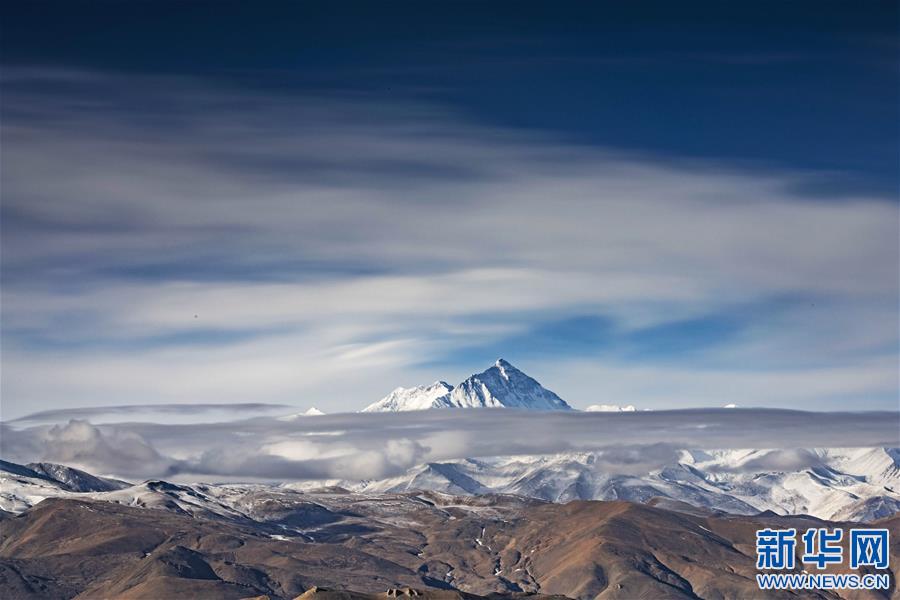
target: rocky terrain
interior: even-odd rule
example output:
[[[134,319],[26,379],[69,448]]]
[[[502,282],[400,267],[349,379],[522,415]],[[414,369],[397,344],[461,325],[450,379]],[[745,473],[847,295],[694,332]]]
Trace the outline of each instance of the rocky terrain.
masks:
[[[735,515],[655,498],[646,503],[582,501],[559,504],[509,495],[460,496],[428,491],[368,494],[333,488],[302,491],[261,485],[189,486],[150,480],[136,486],[105,492],[70,492],[43,500],[15,515],[3,512],[0,536],[0,584],[4,598],[252,598],[375,598],[424,593],[426,598],[461,598],[496,595],[561,595],[572,598],[743,598],[757,596],[754,537],[757,528],[826,526],[824,521],[807,516]],[[892,569],[900,566],[900,516],[877,521],[892,531]]]

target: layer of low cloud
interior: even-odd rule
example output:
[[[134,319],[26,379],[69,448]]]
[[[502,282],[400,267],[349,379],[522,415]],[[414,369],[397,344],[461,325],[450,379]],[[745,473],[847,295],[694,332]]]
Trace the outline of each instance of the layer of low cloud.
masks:
[[[192,404],[159,404],[125,405],[69,408],[34,412],[9,422],[18,426],[49,423],[53,424],[68,420],[88,420],[93,423],[112,422],[120,422],[124,418],[134,421],[141,421],[148,417],[157,418],[161,415],[167,415],[170,422],[184,422],[194,420],[208,422],[216,418],[231,419],[246,418],[250,416],[269,414],[276,412],[283,413],[289,406],[282,404],[256,403],[236,403],[224,404],[220,403]]]
[[[3,418],[11,419],[37,409],[121,403],[270,402],[316,405],[329,412],[362,408],[394,387],[445,379],[455,381],[486,366],[478,352],[508,341],[512,360],[538,324],[578,315],[601,315],[621,338],[658,326],[731,314],[741,322],[731,337],[677,360],[680,350],[656,357],[557,352],[553,346],[522,351],[523,367],[576,406],[602,402],[655,407],[743,404],[813,408],[894,408],[897,395],[898,205],[877,198],[798,195],[795,190],[817,181],[818,174],[731,167],[709,162],[685,163],[597,148],[472,122],[440,107],[411,103],[377,106],[363,98],[296,97],[175,78],[135,78],[100,73],[9,69],[4,73],[3,166]]]
[[[484,409],[383,414],[376,413],[329,415],[288,420],[266,417],[227,422],[182,424],[135,422],[95,425],[84,419],[23,428],[1,423],[0,455],[15,462],[43,461],[60,462],[126,478],[173,477],[196,480],[237,480],[372,479],[398,475],[420,463],[455,459],[603,450],[604,468],[612,472],[636,472],[671,462],[680,448],[703,449],[741,448],[900,447],[897,412],[851,413],[821,413],[759,409],[714,409],[627,413],[533,413],[525,411]],[[816,464],[814,455],[800,451],[774,454],[771,465],[764,456],[746,467],[777,469]]]

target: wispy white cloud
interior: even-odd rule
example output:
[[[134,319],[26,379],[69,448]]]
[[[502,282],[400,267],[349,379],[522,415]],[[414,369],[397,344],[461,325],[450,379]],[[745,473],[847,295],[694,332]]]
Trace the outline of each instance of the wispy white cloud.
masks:
[[[170,78],[133,78],[104,74],[12,70],[4,75],[3,252],[3,409],[6,419],[34,409],[98,403],[206,401],[314,403],[327,410],[356,409],[397,385],[460,378],[483,366],[442,357],[523,333],[547,315],[601,314],[625,331],[713,313],[739,313],[745,305],[792,297],[803,311],[754,314],[739,337],[678,367],[617,357],[547,356],[534,374],[576,405],[609,400],[650,405],[740,402],[810,406],[822,394],[880,407],[897,391],[898,205],[866,197],[818,199],[794,193],[815,174],[737,169],[709,162],[682,163],[571,144],[564,140],[479,125],[437,107],[411,103],[376,107],[364,99],[282,96]]]

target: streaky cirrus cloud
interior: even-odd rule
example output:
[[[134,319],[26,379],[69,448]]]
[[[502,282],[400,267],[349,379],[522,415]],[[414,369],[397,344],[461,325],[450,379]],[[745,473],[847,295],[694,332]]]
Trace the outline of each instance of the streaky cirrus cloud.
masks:
[[[400,100],[391,105],[375,104],[364,96],[315,96],[235,87],[187,78],[12,68],[3,72],[3,412],[7,420],[34,410],[103,403],[268,402],[316,404],[329,412],[359,408],[393,388],[442,378],[456,380],[483,367],[484,355],[507,355],[578,407],[598,402],[631,403],[654,408],[738,403],[809,408],[895,407],[897,392],[898,209],[895,203],[863,195],[819,198],[798,190],[835,175],[652,156],[580,145],[561,138],[480,124],[442,107]],[[584,323],[608,323],[592,335]]]

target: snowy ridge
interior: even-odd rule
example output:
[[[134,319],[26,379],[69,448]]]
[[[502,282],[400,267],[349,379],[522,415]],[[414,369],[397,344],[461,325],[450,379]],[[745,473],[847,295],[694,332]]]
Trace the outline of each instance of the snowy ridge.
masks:
[[[398,387],[383,399],[365,408],[362,412],[383,412],[421,410],[432,408],[443,408],[451,406],[450,401],[450,395],[454,387],[442,381],[438,381],[428,386],[418,386],[410,388]]]
[[[515,408],[531,410],[571,410],[570,406],[557,395],[503,359],[498,359],[494,365],[482,372],[471,376],[455,387],[440,380],[431,385],[396,389],[383,399],[368,406],[361,412],[385,412],[419,410],[438,408]]]
[[[686,503],[693,506],[739,514],[752,514],[769,510],[781,514],[809,514],[820,518],[853,521],[870,521],[900,511],[900,450],[889,448],[853,448],[849,449],[776,450],[683,450],[675,461],[641,474],[621,473],[603,451],[458,460],[420,465],[400,476],[376,481],[357,482],[343,481],[329,483],[359,492],[372,493],[401,492],[423,489],[461,495],[492,493],[518,495],[556,502],[579,500],[625,500],[644,502],[659,498]],[[288,485],[299,490],[316,487],[310,482]]]
[[[89,473],[63,465],[52,463],[42,462],[40,463],[29,463],[26,467],[41,475],[58,482],[69,491],[76,492],[113,491],[127,487],[132,484],[120,480],[97,477]]]
[[[395,493],[422,490],[463,496],[509,494],[557,502],[576,500],[623,500],[683,505],[736,514],[753,514],[769,510],[783,515],[807,514],[824,519],[846,521],[872,521],[900,512],[900,450],[893,448],[852,448],[848,449],[746,450],[681,450],[672,461],[639,474],[619,471],[616,460],[602,451],[431,462],[414,467],[400,476],[374,481],[307,481],[277,485],[255,484],[176,484],[154,480],[112,491],[73,492],[61,483],[20,465],[0,464],[0,510],[19,513],[48,497],[85,498],[151,509],[158,509],[237,520],[262,510],[273,510],[282,494],[329,489],[369,494]]]

